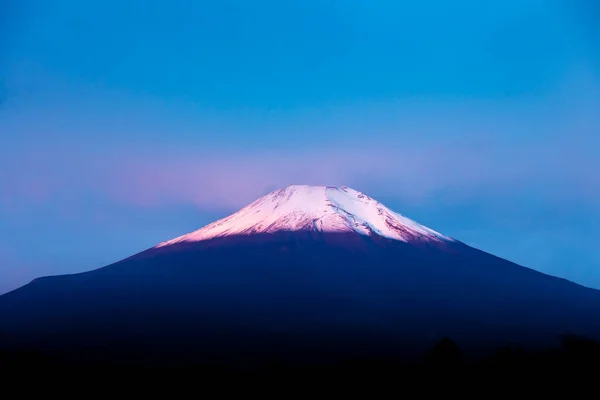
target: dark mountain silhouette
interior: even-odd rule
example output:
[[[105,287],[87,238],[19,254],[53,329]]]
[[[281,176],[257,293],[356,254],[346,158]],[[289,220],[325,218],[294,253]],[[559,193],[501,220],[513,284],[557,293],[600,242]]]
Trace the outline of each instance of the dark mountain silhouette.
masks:
[[[67,359],[152,363],[226,363],[251,366],[267,362],[298,363],[372,357],[416,359],[445,337],[434,354],[454,354],[453,341],[469,356],[490,353],[502,344],[532,348],[556,344],[565,333],[600,338],[600,292],[511,263],[424,228],[352,189],[321,188],[316,192],[342,191],[376,212],[363,214],[337,198],[326,197],[325,211],[303,210],[301,201],[288,210],[303,187],[291,187],[270,194],[229,217],[176,240],[168,242],[111,265],[85,273],[40,278],[0,298],[0,344],[9,349],[35,350]],[[268,204],[267,218],[246,226],[245,216],[263,213]],[[376,215],[390,227],[386,232],[378,220],[359,216]],[[274,217],[274,209],[285,211]]]

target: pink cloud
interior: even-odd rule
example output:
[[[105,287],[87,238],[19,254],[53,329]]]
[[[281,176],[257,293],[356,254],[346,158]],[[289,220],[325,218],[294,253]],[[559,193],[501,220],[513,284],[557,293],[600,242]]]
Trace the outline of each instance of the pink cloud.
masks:
[[[481,160],[468,151],[464,155],[446,151],[442,145],[427,148],[414,146],[401,149],[380,150],[366,146],[362,149],[335,148],[310,151],[292,151],[196,156],[183,153],[175,157],[135,157],[124,160],[118,164],[120,171],[107,187],[110,194],[119,200],[143,206],[153,206],[178,202],[193,203],[203,208],[218,209],[240,207],[273,189],[291,184],[348,185],[364,191],[375,186],[392,185],[396,195],[409,199],[419,199],[449,185],[457,185],[453,180],[468,180],[470,185],[475,185],[484,178],[484,170],[477,165]]]
[[[466,144],[439,141],[433,144],[373,145],[354,144],[350,147],[320,147],[313,150],[247,151],[194,151],[182,149],[171,153],[160,151],[129,151],[125,149],[110,153],[96,153],[82,147],[70,151],[45,148],[43,152],[31,153],[26,156],[4,161],[0,174],[0,205],[5,209],[69,201],[88,196],[144,207],[167,206],[173,204],[194,204],[203,209],[221,210],[238,208],[273,189],[295,183],[306,184],[347,185],[360,190],[417,201],[433,198],[442,192],[459,200],[486,192],[508,193],[521,190],[549,190],[556,195],[565,196],[564,187],[572,191],[571,195],[600,197],[599,182],[593,167],[597,163],[592,150],[575,142],[556,140],[519,146],[483,140]]]
[[[123,172],[111,184],[109,189],[113,196],[142,205],[154,205],[167,202],[192,202],[203,207],[236,207],[250,201],[269,190],[293,183],[328,184],[342,185],[358,173],[360,168],[353,164],[351,155],[337,154],[255,154],[251,156],[242,155],[195,157],[186,157],[159,162],[149,159],[126,160],[119,166]]]
[[[348,185],[364,191],[372,189],[409,200],[419,201],[435,195],[441,191],[449,191],[459,198],[474,195],[483,190],[518,190],[533,185],[567,185],[576,189],[575,193],[595,194],[593,182],[595,175],[588,169],[593,160],[592,154],[576,146],[552,143],[545,146],[518,147],[485,145],[475,143],[471,145],[456,145],[406,146],[402,148],[381,150],[366,146],[361,149],[335,148],[301,152],[284,151],[273,153],[190,155],[183,152],[174,157],[131,157],[117,163],[119,171],[105,188],[114,198],[144,207],[174,203],[193,203],[205,209],[228,209],[240,207],[271,190],[295,183],[307,184]]]

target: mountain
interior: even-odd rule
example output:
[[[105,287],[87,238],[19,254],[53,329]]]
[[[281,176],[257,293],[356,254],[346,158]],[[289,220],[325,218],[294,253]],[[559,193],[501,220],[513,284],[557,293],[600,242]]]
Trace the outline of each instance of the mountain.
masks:
[[[163,243],[114,264],[84,273],[40,278],[0,297],[0,346],[41,350],[69,358],[151,362],[208,362],[255,363],[273,359],[297,361],[328,360],[344,357],[371,357],[380,356],[417,357],[443,336],[452,338],[475,355],[508,343],[530,346],[552,345],[563,332],[600,338],[600,292],[514,264],[443,235],[393,211],[368,196],[350,188],[294,185],[267,194],[235,213],[191,233]]]

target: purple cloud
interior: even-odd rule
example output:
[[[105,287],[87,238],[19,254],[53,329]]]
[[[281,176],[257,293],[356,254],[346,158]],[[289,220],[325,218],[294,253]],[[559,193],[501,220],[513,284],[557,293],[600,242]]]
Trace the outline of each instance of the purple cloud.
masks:
[[[80,147],[76,153],[65,153],[46,148],[44,153],[30,153],[29,157],[19,159],[20,165],[5,165],[0,176],[0,203],[5,208],[44,203],[54,199],[72,201],[88,194],[99,195],[114,201],[146,207],[174,204],[194,204],[202,208],[216,210],[240,207],[272,189],[294,183],[341,185],[355,186],[359,190],[371,190],[415,201],[424,200],[443,192],[459,200],[485,190],[500,193],[531,189],[560,196],[587,197],[600,201],[599,181],[594,166],[597,162],[592,148],[574,142],[553,140],[517,147],[490,142],[466,145],[443,143],[428,146],[418,145],[391,146],[383,150],[364,145],[351,148],[324,148],[311,151],[247,152],[224,152],[198,153],[182,150],[173,155],[147,152],[120,151],[106,158]]]

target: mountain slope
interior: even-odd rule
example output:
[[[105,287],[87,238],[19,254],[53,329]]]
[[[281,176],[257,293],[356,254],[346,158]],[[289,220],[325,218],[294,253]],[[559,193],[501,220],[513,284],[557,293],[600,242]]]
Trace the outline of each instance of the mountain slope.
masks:
[[[599,337],[600,292],[508,262],[425,228],[362,194],[347,188],[293,186],[271,193],[229,217],[111,265],[85,273],[39,279],[0,298],[0,331],[6,343],[85,357],[190,361],[223,360],[249,361],[275,356],[293,359],[382,354],[416,355],[442,336],[450,336],[466,347],[495,347],[510,341],[531,345],[552,343],[560,333],[570,332]]]

